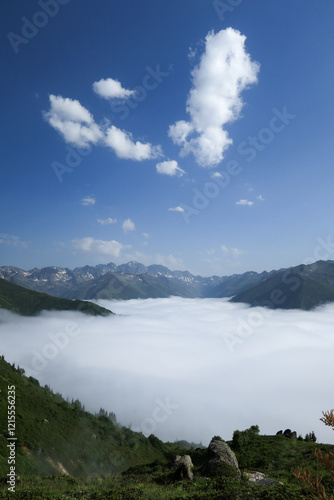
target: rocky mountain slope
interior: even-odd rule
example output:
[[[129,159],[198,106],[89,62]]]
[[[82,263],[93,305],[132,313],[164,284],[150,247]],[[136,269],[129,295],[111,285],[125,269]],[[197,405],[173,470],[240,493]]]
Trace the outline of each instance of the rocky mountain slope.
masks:
[[[262,273],[250,272],[238,275],[221,277],[215,276],[207,277],[195,276],[187,271],[171,271],[166,267],[159,265],[144,266],[140,263],[133,261],[119,266],[112,263],[103,265],[79,267],[72,270],[67,268],[51,267],[40,269],[35,268],[29,271],[9,266],[0,267],[0,277],[15,284],[37,291],[48,293],[57,297],[89,299],[104,298],[118,298],[122,299],[156,297],[167,297],[171,295],[186,297],[228,297],[236,294],[266,279],[271,273],[264,272]]]
[[[309,310],[325,303],[334,302],[334,261],[319,261],[309,265],[301,265],[278,271],[263,281],[234,296],[231,300],[234,302],[242,302],[247,303],[253,306],[264,306],[275,309],[279,308],[284,309],[300,309]]]

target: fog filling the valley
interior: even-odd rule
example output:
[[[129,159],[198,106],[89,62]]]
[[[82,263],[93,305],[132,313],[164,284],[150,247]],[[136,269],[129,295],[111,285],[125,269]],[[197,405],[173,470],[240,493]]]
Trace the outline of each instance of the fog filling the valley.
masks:
[[[334,433],[319,420],[323,411],[334,407],[333,379],[334,375],[334,305],[329,305],[310,312],[295,310],[271,310],[230,303],[223,299],[187,299],[174,297],[169,299],[157,299],[98,302],[118,314],[110,317],[89,317],[80,313],[66,312],[45,312],[34,318],[23,318],[0,310],[0,328],[1,352],[10,363],[14,362],[40,381],[41,385],[50,385],[54,392],[60,392],[63,396],[80,400],[87,410],[94,412],[102,408],[115,413],[119,422],[147,435],[153,433],[166,442],[183,439],[207,444],[214,435],[230,440],[235,429],[243,430],[257,423],[262,434],[274,434],[279,430],[289,428],[304,436],[314,430],[319,442],[334,443]]]

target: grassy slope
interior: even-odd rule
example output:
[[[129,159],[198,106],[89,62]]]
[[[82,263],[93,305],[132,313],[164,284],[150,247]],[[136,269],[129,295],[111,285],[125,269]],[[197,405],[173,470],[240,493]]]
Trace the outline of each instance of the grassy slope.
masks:
[[[141,434],[116,425],[106,417],[97,417],[81,409],[80,404],[69,404],[60,395],[56,395],[46,388],[41,388],[36,379],[24,377],[19,369],[15,369],[0,357],[0,477],[4,478],[8,470],[7,459],[7,385],[16,385],[16,422],[17,452],[17,470],[20,475],[42,475],[59,474],[57,463],[61,463],[69,474],[80,477],[95,474],[103,475],[122,471],[133,465],[146,463],[164,457],[163,450],[164,445],[159,441],[153,443]]]
[[[0,278],[0,307],[22,315],[29,316],[34,315],[44,310],[80,311],[87,314],[94,315],[106,315],[111,314],[111,312],[95,304],[85,302],[78,300],[74,301],[53,297],[47,294],[33,291],[14,284]]]
[[[174,482],[172,461],[156,461],[152,464],[132,467],[121,475],[102,477],[98,475],[84,479],[69,477],[25,478],[18,485],[15,498],[31,498],[44,500],[53,499],[71,499],[75,498],[90,499],[147,499],[156,500],[179,499],[194,499],[210,500],[214,499],[235,500],[247,499],[284,500],[304,500],[312,498],[307,487],[297,481],[290,470],[302,466],[310,469],[314,474],[317,468],[317,462],[313,454],[314,449],[320,447],[324,451],[328,451],[328,446],[292,439],[288,439],[283,436],[256,436],[241,449],[235,449],[241,471],[260,471],[266,473],[266,476],[280,482],[279,484],[262,487],[248,482],[244,475],[240,481],[228,476],[224,477],[220,476],[209,478],[202,474],[202,468],[209,458],[207,450],[186,452],[191,455],[194,466],[194,482]],[[333,486],[327,485],[327,491],[333,492]],[[0,490],[0,498],[7,498],[3,487],[3,497]],[[320,477],[324,474],[323,468],[319,467]],[[232,443],[227,443],[233,448]]]
[[[0,482],[0,498],[10,498],[5,480],[8,471],[7,456],[7,385],[16,385],[16,435],[18,439],[16,453],[16,470],[21,479],[17,484],[15,498],[42,500],[79,498],[88,499],[183,499],[261,499],[293,500],[310,498],[307,488],[293,477],[291,470],[301,466],[315,472],[318,464],[313,454],[314,449],[320,447],[325,453],[333,447],[280,436],[269,436],[253,435],[233,447],[233,442],[227,442],[236,454],[242,472],[257,470],[264,473],[270,478],[280,481],[281,485],[261,487],[251,484],[244,478],[239,482],[231,477],[208,478],[200,471],[208,459],[208,450],[182,450],[169,442],[165,444],[152,435],[148,438],[116,425],[106,417],[96,417],[82,410],[79,403],[71,404],[63,400],[62,396],[53,394],[48,388],[41,388],[35,379],[25,377],[21,370],[10,365],[0,358]],[[176,454],[190,453],[195,467],[193,483],[174,482],[172,461]],[[64,468],[70,476],[60,476]],[[320,476],[324,474],[323,468],[319,467]]]

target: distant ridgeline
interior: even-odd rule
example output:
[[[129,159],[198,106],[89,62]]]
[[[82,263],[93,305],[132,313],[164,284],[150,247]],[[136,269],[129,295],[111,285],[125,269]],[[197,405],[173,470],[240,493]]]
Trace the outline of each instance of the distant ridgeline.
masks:
[[[13,267],[0,267],[0,277],[14,284],[22,286],[28,289],[49,294],[60,298],[85,300],[104,299],[160,298],[174,296],[189,298],[210,298],[233,297],[232,302],[244,302],[254,306],[261,305],[273,308],[289,309],[294,308],[309,310],[319,305],[334,301],[334,261],[319,261],[313,264],[299,266],[268,272],[249,272],[220,277],[216,276],[207,277],[195,276],[186,271],[172,271],[161,265],[147,266],[134,261],[118,266],[112,263],[104,265],[88,266],[73,269],[50,267],[26,271]]]

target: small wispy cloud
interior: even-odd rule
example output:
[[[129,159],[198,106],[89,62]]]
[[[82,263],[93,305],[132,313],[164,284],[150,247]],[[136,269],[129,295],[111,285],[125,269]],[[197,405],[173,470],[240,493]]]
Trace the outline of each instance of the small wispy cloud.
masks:
[[[95,205],[96,201],[93,195],[92,196],[88,196],[82,199],[81,201],[81,205],[86,206],[90,206]]]
[[[224,179],[224,176],[219,172],[214,172],[211,174],[211,178],[215,178]]]
[[[259,195],[255,198],[260,201],[265,201],[265,198],[261,195]]]
[[[179,212],[184,212],[184,209],[182,207],[178,206],[176,207],[172,207],[168,209],[168,211]]]
[[[129,231],[134,231],[136,228],[134,222],[129,218],[125,220],[122,225],[123,230],[125,233]]]
[[[223,245],[222,244],[221,248],[225,255],[232,255],[232,257],[236,258],[240,256],[245,254],[245,251],[242,250],[235,247],[228,248],[227,246]]]
[[[146,238],[149,238],[151,236],[147,233],[142,233],[142,236]]]
[[[22,241],[18,236],[8,234],[4,233],[0,233],[0,244],[10,246],[27,248],[29,242]]]
[[[252,201],[250,201],[246,199],[241,199],[235,203],[237,204],[236,205],[247,206],[251,206],[255,203]]]
[[[235,257],[235,258],[241,255],[245,254],[245,252],[244,251],[237,248],[231,248],[230,250],[233,257]]]
[[[95,255],[97,257],[119,257],[123,248],[132,248],[128,245],[124,245],[114,240],[109,241],[99,240],[95,239],[91,237],[84,237],[86,238],[76,239],[72,240],[72,244],[75,249],[87,253]]]
[[[117,219],[115,217],[115,219],[108,217],[110,218],[102,219],[97,219],[97,222],[102,225],[106,225],[113,224],[117,223]]]
[[[197,49],[193,49],[192,47],[189,47],[188,52],[188,57],[190,60],[195,58],[195,57],[197,53]]]

